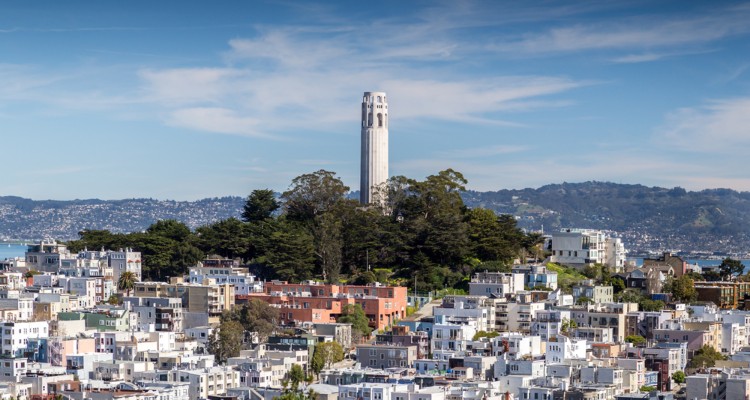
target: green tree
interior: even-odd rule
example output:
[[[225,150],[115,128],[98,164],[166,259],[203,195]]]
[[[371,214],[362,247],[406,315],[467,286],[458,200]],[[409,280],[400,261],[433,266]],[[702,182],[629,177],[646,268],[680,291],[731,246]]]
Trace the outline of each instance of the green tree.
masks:
[[[178,242],[184,242],[191,234],[189,227],[183,223],[173,219],[167,219],[165,220],[160,220],[148,227],[146,233],[166,238]]]
[[[643,297],[638,290],[634,289],[627,289],[619,293],[614,296],[617,302],[626,303],[640,303],[643,299]]]
[[[468,211],[468,236],[471,246],[471,250],[474,256],[483,261],[506,261],[512,257],[513,251],[508,249],[509,245],[504,239],[498,222],[498,218],[494,211],[483,208],[475,208]]]
[[[486,262],[482,262],[473,268],[473,273],[486,271],[489,272],[497,272],[510,273],[512,269],[511,263],[500,261],[488,261]]]
[[[581,305],[585,305],[593,302],[591,298],[584,296],[582,296],[577,299],[576,304]]]
[[[317,395],[314,390],[310,389],[306,392],[302,392],[298,390],[294,391],[286,387],[283,392],[280,396],[273,398],[273,400],[317,400]]]
[[[615,295],[619,293],[620,293],[626,289],[626,285],[624,280],[620,277],[616,276],[611,278],[611,284],[613,288],[613,292]]]
[[[639,306],[639,310],[642,311],[655,312],[665,310],[666,306],[664,302],[660,300],[654,300],[643,298],[638,302]]]
[[[126,291],[128,296],[130,296],[130,292],[134,289],[135,284],[138,280],[136,274],[131,271],[123,271],[118,278],[117,287],[119,291]]]
[[[574,320],[566,318],[563,318],[561,321],[560,332],[565,335],[569,334],[572,330],[577,328],[577,322]]]
[[[289,381],[291,386],[290,387],[293,391],[297,391],[299,387],[299,383],[305,381],[306,376],[304,371],[302,367],[298,364],[293,364],[288,372],[286,377]]]
[[[267,337],[275,331],[279,317],[279,313],[278,309],[259,299],[251,299],[245,304],[235,307],[231,310],[225,312],[222,316],[222,321],[235,321],[240,323],[244,330],[256,333],[261,341],[265,341]]]
[[[656,387],[652,386],[648,386],[644,385],[639,388],[639,391],[644,392],[651,392],[657,390]]]
[[[221,323],[211,334],[208,339],[207,350],[214,355],[218,363],[224,363],[228,358],[239,356],[244,337],[244,330],[241,324],[237,321],[229,320]]]
[[[740,260],[736,260],[728,257],[723,260],[719,266],[719,269],[722,276],[727,277],[735,277],[740,275],[744,273],[745,267]]]
[[[340,235],[342,251],[342,273],[351,274],[359,270],[366,270],[369,264],[371,269],[386,267],[391,267],[395,262],[399,253],[403,246],[402,236],[397,223],[391,220],[390,216],[384,214],[375,208],[369,208],[363,209],[357,205],[347,201],[339,204],[335,209],[335,216],[340,223]]]
[[[596,264],[588,265],[584,267],[582,271],[583,275],[590,279],[593,279],[597,281],[601,281],[603,274],[603,264]]]
[[[314,228],[315,248],[315,253],[322,272],[323,280],[329,283],[337,283],[342,266],[342,239],[341,234],[342,230],[341,223],[333,213],[326,213],[316,217],[316,223]]]
[[[637,346],[646,344],[647,340],[643,337],[639,335],[629,335],[625,337],[625,342],[631,343]]]
[[[201,250],[191,244],[186,242],[178,243],[171,248],[170,265],[171,266],[169,275],[172,276],[182,275],[187,273],[190,267],[196,266],[198,262],[204,260],[204,255]]]
[[[123,248],[129,246],[125,234],[113,234],[107,230],[83,230],[78,233],[80,239],[67,242],[67,246],[72,252],[77,252],[85,249],[83,248],[96,249],[102,249],[100,248],[110,249]]]
[[[474,341],[480,340],[482,338],[493,338],[499,336],[500,333],[495,331],[480,331],[476,332],[472,339]]]
[[[347,323],[352,325],[352,332],[353,336],[362,337],[366,337],[370,335],[371,331],[369,324],[369,320],[360,304],[348,304],[342,309],[342,313],[336,322],[343,323]]]
[[[714,270],[708,270],[700,274],[699,280],[712,281],[721,281],[723,278],[722,273]],[[696,279],[691,276],[691,278]]]
[[[672,294],[674,300],[686,302],[691,302],[696,300],[698,295],[693,279],[684,275],[678,278],[670,278],[665,284],[663,288],[664,292]]]
[[[126,238],[127,242],[126,247],[131,247],[141,252],[142,256],[142,275],[144,279],[157,280],[161,281],[171,276],[175,271],[171,264],[172,258],[172,250],[179,242],[167,236],[167,230],[168,226],[172,226],[177,230],[178,226],[167,223],[163,223],[161,227],[155,230],[148,230],[144,233],[134,233],[128,234]],[[164,237],[159,233],[165,233]]]
[[[271,268],[277,278],[291,282],[298,282],[314,278],[315,257],[313,236],[304,228],[298,224],[283,220],[271,230],[268,242],[268,248],[264,250],[264,254],[256,259],[256,262]]]
[[[249,259],[258,255],[257,247],[253,245],[253,227],[247,225],[235,218],[229,218],[196,229],[197,236],[195,241],[198,248],[208,255],[218,255],[222,257],[233,259],[239,257],[245,258]]]
[[[402,177],[392,177],[388,183],[388,204],[386,208],[394,218],[403,247],[396,252],[397,276],[408,279],[419,277],[423,286],[418,290],[428,290],[444,288],[447,282],[434,274],[444,271],[443,266],[454,272],[463,273],[464,260],[469,253],[469,241],[467,232],[466,209],[460,194],[464,191],[466,181],[460,173],[449,169],[430,176],[424,182]]]
[[[245,202],[242,217],[245,222],[253,222],[262,221],[271,218],[274,212],[280,208],[280,204],[277,200],[273,191],[269,189],[258,189],[252,191]]]
[[[315,217],[324,213],[332,209],[339,201],[343,200],[349,189],[332,171],[321,170],[296,177],[292,182],[290,189],[282,194],[283,206],[284,211],[291,220],[306,222],[310,222],[314,221]]]
[[[342,361],[344,358],[344,351],[341,345],[337,342],[325,342],[316,344],[314,350],[311,365],[312,370],[318,375],[324,368],[330,368],[334,363]]]
[[[718,360],[725,360],[728,358],[722,354],[712,347],[708,345],[704,345],[695,353],[693,357],[690,361],[688,365],[691,368],[711,367],[715,366],[715,362]]]
[[[43,273],[43,272],[36,270],[29,270],[24,273],[24,278],[29,279],[27,278],[32,278],[36,275],[44,274]]]
[[[684,372],[685,371],[677,371],[672,374],[672,379],[675,383],[680,384],[684,384],[686,381],[686,376]]]
[[[362,271],[351,276],[351,283],[355,285],[366,285],[371,284],[377,281],[377,277],[373,271],[366,270],[368,271]]]

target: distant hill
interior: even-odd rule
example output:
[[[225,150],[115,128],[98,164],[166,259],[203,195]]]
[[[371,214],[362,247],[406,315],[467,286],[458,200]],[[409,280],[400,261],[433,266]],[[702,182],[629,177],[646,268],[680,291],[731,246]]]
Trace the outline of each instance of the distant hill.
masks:
[[[231,217],[239,217],[245,200],[240,197],[227,197],[204,199],[196,201],[178,201],[147,199],[132,199],[107,201],[99,199],[63,201],[48,200],[38,201],[12,196],[0,197],[0,239],[28,239],[53,238],[66,240],[77,238],[79,231],[86,229],[105,229],[118,233],[142,231],[159,219],[175,219],[183,222],[193,228]]]
[[[750,247],[750,192],[739,192],[727,189],[720,189],[689,192],[681,188],[672,189],[600,182],[548,184],[537,189],[503,190],[492,192],[467,192],[463,198],[470,207],[480,206],[519,217],[519,225],[527,229],[551,232],[568,227],[601,229],[614,231],[623,237],[629,250],[641,251],[656,250],[700,250],[710,252],[747,252]]]
[[[464,195],[465,203],[471,207],[481,206],[517,216],[520,226],[530,230],[552,232],[568,227],[601,229],[611,231],[624,239],[628,250],[640,252],[670,250],[696,250],[708,252],[736,253],[750,251],[750,193],[723,189],[689,192],[681,188],[671,189],[600,182],[548,184],[537,189],[503,190],[492,192],[467,191]],[[147,199],[105,200],[38,201],[17,197],[0,197],[0,239],[35,239],[48,237],[60,239],[73,239],[82,229],[107,229],[113,232],[128,232],[144,230],[156,220],[174,218],[193,228],[231,217],[239,218],[244,201],[243,197],[222,197],[189,202]]]

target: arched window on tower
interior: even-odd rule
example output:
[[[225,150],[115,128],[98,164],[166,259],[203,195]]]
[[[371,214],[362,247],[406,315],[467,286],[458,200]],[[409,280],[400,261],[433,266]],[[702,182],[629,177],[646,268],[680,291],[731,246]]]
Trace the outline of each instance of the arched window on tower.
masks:
[[[377,115],[378,119],[378,125],[379,127],[383,127],[383,115],[382,113],[378,113]]]
[[[385,123],[385,127],[389,126],[388,125],[388,123],[387,112],[384,116]]]
[[[372,113],[369,113],[368,116],[368,126],[372,126],[373,124],[373,117]]]
[[[382,102],[381,97],[382,96],[377,96],[377,101],[378,103]]]

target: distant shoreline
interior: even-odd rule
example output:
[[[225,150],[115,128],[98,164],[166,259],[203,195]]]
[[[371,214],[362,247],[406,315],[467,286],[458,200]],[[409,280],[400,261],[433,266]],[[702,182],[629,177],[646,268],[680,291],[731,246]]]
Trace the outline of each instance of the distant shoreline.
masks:
[[[1,242],[0,240],[0,245],[13,245],[24,246],[33,243],[39,242],[39,240],[2,240]]]

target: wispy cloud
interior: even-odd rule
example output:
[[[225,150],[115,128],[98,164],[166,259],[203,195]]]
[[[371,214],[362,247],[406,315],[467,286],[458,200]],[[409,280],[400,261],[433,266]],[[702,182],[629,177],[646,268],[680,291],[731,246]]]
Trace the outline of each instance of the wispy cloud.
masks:
[[[176,69],[155,70],[149,69],[140,71],[139,75],[145,83],[145,91],[150,100],[170,104],[198,104],[217,103],[223,101],[238,90],[237,84],[243,80],[243,71],[230,68],[180,68]]]
[[[528,150],[529,146],[499,145],[495,145],[493,146],[487,146],[474,148],[458,149],[438,153],[438,156],[442,158],[479,158],[496,156],[501,155],[505,155],[524,152]]]
[[[667,115],[665,124],[656,131],[656,139],[660,144],[672,146],[685,150],[697,152],[725,152],[734,153],[740,151],[744,153],[750,144],[750,97],[713,100],[700,107],[684,108],[672,112]]]
[[[501,41],[492,47],[497,51],[527,54],[540,54],[615,49],[619,50],[663,48],[674,46],[682,46],[708,43],[723,38],[750,32],[750,26],[746,23],[750,15],[750,10],[746,7],[731,7],[712,11],[703,16],[697,17],[690,15],[680,17],[652,15],[646,15],[586,24],[578,23],[574,25],[555,27],[543,32],[530,32],[515,40]],[[663,57],[662,53],[649,51],[641,54],[623,56],[623,59],[637,62],[650,61]]]
[[[450,66],[456,63],[457,51],[463,57],[469,52],[479,54],[485,50],[473,44],[471,38],[451,34],[446,26],[434,21],[413,24],[388,18],[361,25],[339,22],[322,25],[260,26],[255,37],[231,39],[220,62],[225,65],[209,68],[148,69],[140,72],[145,92],[155,103],[169,109],[169,124],[208,132],[236,134],[237,129],[226,129],[194,119],[194,112],[186,113],[175,108],[218,107],[253,121],[254,130],[272,134],[293,128],[326,127],[335,131],[340,124],[354,124],[358,118],[356,99],[363,90],[384,90],[389,92],[395,112],[390,119],[425,118],[509,126],[523,126],[510,117],[511,113],[572,104],[569,99],[549,98],[597,82],[577,80],[563,76],[511,76],[480,74],[470,78],[441,69],[423,69],[420,64],[440,60]]]
[[[167,120],[168,124],[174,126],[197,130],[208,131],[226,134],[264,138],[272,138],[272,136],[258,130],[258,121],[254,118],[237,115],[234,111],[228,109],[220,108],[197,107],[195,108],[186,108],[176,110],[170,114]]]
[[[717,79],[716,78],[716,83],[725,84],[732,82],[739,78],[746,72],[750,69],[750,63],[746,63],[734,68],[728,72],[724,74]]]
[[[642,53],[630,54],[613,58],[611,61],[615,63],[639,63],[656,61],[669,58],[688,55],[707,54],[716,50],[708,49],[704,50],[698,49],[697,50],[683,51],[648,52]]]

